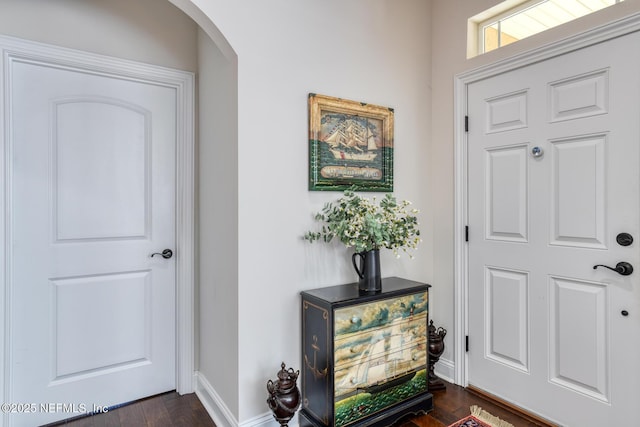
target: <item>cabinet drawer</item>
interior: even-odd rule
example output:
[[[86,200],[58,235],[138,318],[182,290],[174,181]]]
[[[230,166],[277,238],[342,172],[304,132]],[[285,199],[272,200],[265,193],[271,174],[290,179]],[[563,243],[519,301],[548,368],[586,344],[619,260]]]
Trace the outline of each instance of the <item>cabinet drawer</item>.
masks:
[[[334,378],[335,426],[348,425],[351,421],[377,412],[419,393],[426,391],[426,371],[427,359],[426,338],[428,301],[426,291],[402,296],[336,309],[334,316]]]

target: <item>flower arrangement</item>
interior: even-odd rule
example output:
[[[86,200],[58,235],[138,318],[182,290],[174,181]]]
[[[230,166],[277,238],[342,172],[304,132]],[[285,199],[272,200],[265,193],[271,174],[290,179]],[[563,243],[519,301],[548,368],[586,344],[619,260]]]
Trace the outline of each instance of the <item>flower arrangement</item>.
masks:
[[[395,255],[399,258],[399,248],[408,253],[406,249],[416,249],[421,239],[416,215],[419,210],[409,208],[411,202],[405,200],[399,203],[391,194],[387,194],[376,204],[376,199],[370,200],[358,195],[352,190],[346,190],[343,196],[333,203],[327,203],[321,211],[314,216],[316,220],[324,222],[321,231],[309,231],[304,235],[304,239],[313,242],[317,240],[329,242],[335,237],[348,247],[354,247],[356,253],[385,248],[392,249]]]

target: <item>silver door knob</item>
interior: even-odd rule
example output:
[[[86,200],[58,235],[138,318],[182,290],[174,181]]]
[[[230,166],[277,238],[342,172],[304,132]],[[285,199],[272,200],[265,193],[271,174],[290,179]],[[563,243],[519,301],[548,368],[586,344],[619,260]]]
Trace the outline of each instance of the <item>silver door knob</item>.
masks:
[[[159,255],[163,257],[165,259],[170,259],[173,255],[173,253],[171,249],[166,249],[161,252],[163,253],[154,253],[149,257],[155,257],[153,256]]]
[[[531,153],[534,158],[542,157],[544,153],[543,149],[540,147],[537,146],[532,148]]]

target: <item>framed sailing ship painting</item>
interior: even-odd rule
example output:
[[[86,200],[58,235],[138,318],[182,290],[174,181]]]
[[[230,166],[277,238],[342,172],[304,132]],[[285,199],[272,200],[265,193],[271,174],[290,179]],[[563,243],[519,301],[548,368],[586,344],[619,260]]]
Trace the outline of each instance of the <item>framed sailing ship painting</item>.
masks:
[[[358,191],[366,191],[389,192],[393,191],[393,158],[394,112],[391,108],[310,93],[309,98],[309,190],[320,191],[341,191],[352,188]]]

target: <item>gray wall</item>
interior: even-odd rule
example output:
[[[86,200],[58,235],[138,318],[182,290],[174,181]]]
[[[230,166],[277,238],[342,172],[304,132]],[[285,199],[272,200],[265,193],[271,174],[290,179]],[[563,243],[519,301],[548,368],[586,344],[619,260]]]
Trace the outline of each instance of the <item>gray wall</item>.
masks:
[[[199,372],[210,384],[232,413],[238,414],[238,342],[238,174],[237,115],[237,69],[234,62],[230,62],[201,29],[198,34],[199,46],[199,146],[198,161],[199,175],[199,297],[197,301],[200,344],[198,355]]]
[[[174,68],[190,71],[197,71],[197,25],[186,15],[168,1],[144,0],[0,0],[0,33],[36,41]]]

